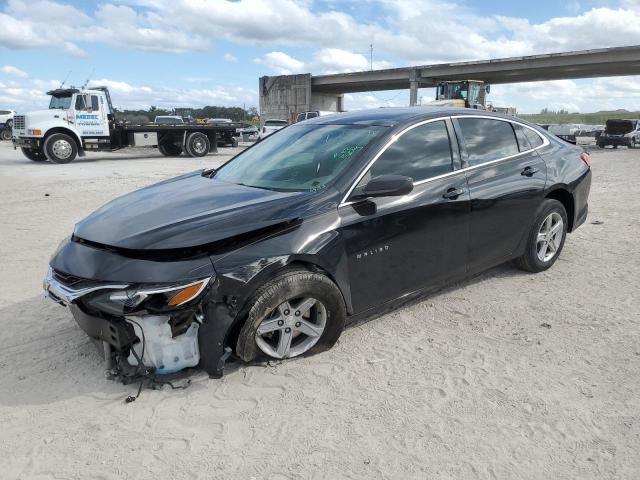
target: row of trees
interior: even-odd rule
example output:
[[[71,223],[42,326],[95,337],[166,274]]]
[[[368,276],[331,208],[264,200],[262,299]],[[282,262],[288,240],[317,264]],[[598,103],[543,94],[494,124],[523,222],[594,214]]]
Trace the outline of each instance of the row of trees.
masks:
[[[115,109],[118,120],[126,120],[130,123],[135,124],[143,124],[153,121],[156,116],[163,115],[179,115],[184,117],[201,118],[228,118],[234,121],[253,123],[257,122],[258,111],[254,106],[247,109],[239,107],[206,106],[202,108],[179,108],[171,110],[159,108],[155,106],[151,106],[148,110],[131,110],[127,109],[123,110]]]

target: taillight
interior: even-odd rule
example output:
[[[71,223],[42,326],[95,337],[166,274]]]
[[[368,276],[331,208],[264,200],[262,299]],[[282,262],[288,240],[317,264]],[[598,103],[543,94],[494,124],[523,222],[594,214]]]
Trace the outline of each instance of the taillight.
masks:
[[[587,167],[590,168],[590,157],[588,153],[586,152],[582,152],[580,155],[580,159],[584,162]]]
[[[266,128],[267,127],[263,126],[262,133],[266,133]]]

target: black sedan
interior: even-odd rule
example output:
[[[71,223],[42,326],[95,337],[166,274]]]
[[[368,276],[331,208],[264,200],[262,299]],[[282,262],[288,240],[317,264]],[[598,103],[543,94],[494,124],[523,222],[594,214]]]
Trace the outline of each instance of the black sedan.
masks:
[[[240,153],[220,168],[186,174],[117,198],[77,224],[73,233],[54,253],[45,282],[46,295],[70,308],[79,326],[102,347],[115,369],[124,376],[172,372],[200,364],[211,376],[221,376],[226,358],[232,353],[246,362],[260,356],[281,359],[322,351],[334,345],[350,317],[370,314],[410,295],[417,295],[511,260],[524,269],[536,273],[550,268],[560,255],[566,235],[585,221],[591,177],[588,155],[581,149],[517,118],[470,110],[431,107],[371,110],[317,118],[287,127]]]

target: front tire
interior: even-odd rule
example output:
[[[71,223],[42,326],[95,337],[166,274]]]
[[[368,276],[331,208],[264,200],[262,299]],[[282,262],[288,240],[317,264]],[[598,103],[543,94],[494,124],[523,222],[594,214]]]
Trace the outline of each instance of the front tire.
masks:
[[[4,141],[10,141],[12,137],[12,132],[11,128],[5,128],[0,131],[0,139]]]
[[[186,140],[185,149],[189,156],[194,157],[202,157],[206,156],[209,152],[210,148],[210,143],[208,137],[204,134],[200,132],[194,132],[189,134]]]
[[[346,310],[342,294],[335,284],[325,275],[300,269],[294,269],[286,272],[269,281],[258,290],[250,302],[251,306],[238,338],[236,351],[239,357],[248,362],[260,354],[273,358],[280,359],[317,353],[329,349],[336,343],[344,328],[346,321]]]
[[[21,150],[24,156],[29,159],[35,162],[43,162],[47,160],[47,159],[42,149],[34,150],[21,147]]]
[[[552,266],[560,255],[565,242],[568,225],[568,220],[566,210],[562,203],[554,199],[546,199],[541,207],[528,237],[525,253],[515,261],[520,269],[536,273],[546,270]]]
[[[78,152],[78,148],[74,140],[68,135],[60,133],[49,135],[44,143],[44,152],[47,158],[54,163],[65,164],[74,160]]]

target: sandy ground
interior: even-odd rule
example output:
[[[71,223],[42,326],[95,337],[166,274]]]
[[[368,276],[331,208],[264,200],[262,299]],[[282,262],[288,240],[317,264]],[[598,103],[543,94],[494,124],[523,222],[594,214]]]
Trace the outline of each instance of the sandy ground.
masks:
[[[532,276],[507,265],[361,325],[347,329],[335,349],[314,357],[268,366],[238,366],[217,382],[195,372],[188,390],[146,390],[133,405],[122,402],[135,388],[105,380],[100,356],[66,310],[41,297],[41,282],[50,255],[78,220],[113,197],[173,175],[222,162],[229,153],[196,160],[157,158],[151,152],[93,155],[68,165],[35,164],[4,144],[0,145],[0,247],[2,251],[0,302],[0,478],[4,479],[373,479],[632,479],[640,476],[640,255],[637,242],[640,237],[640,153],[631,150],[597,152],[592,156],[594,176],[589,222],[568,238],[561,258],[550,271]]]

